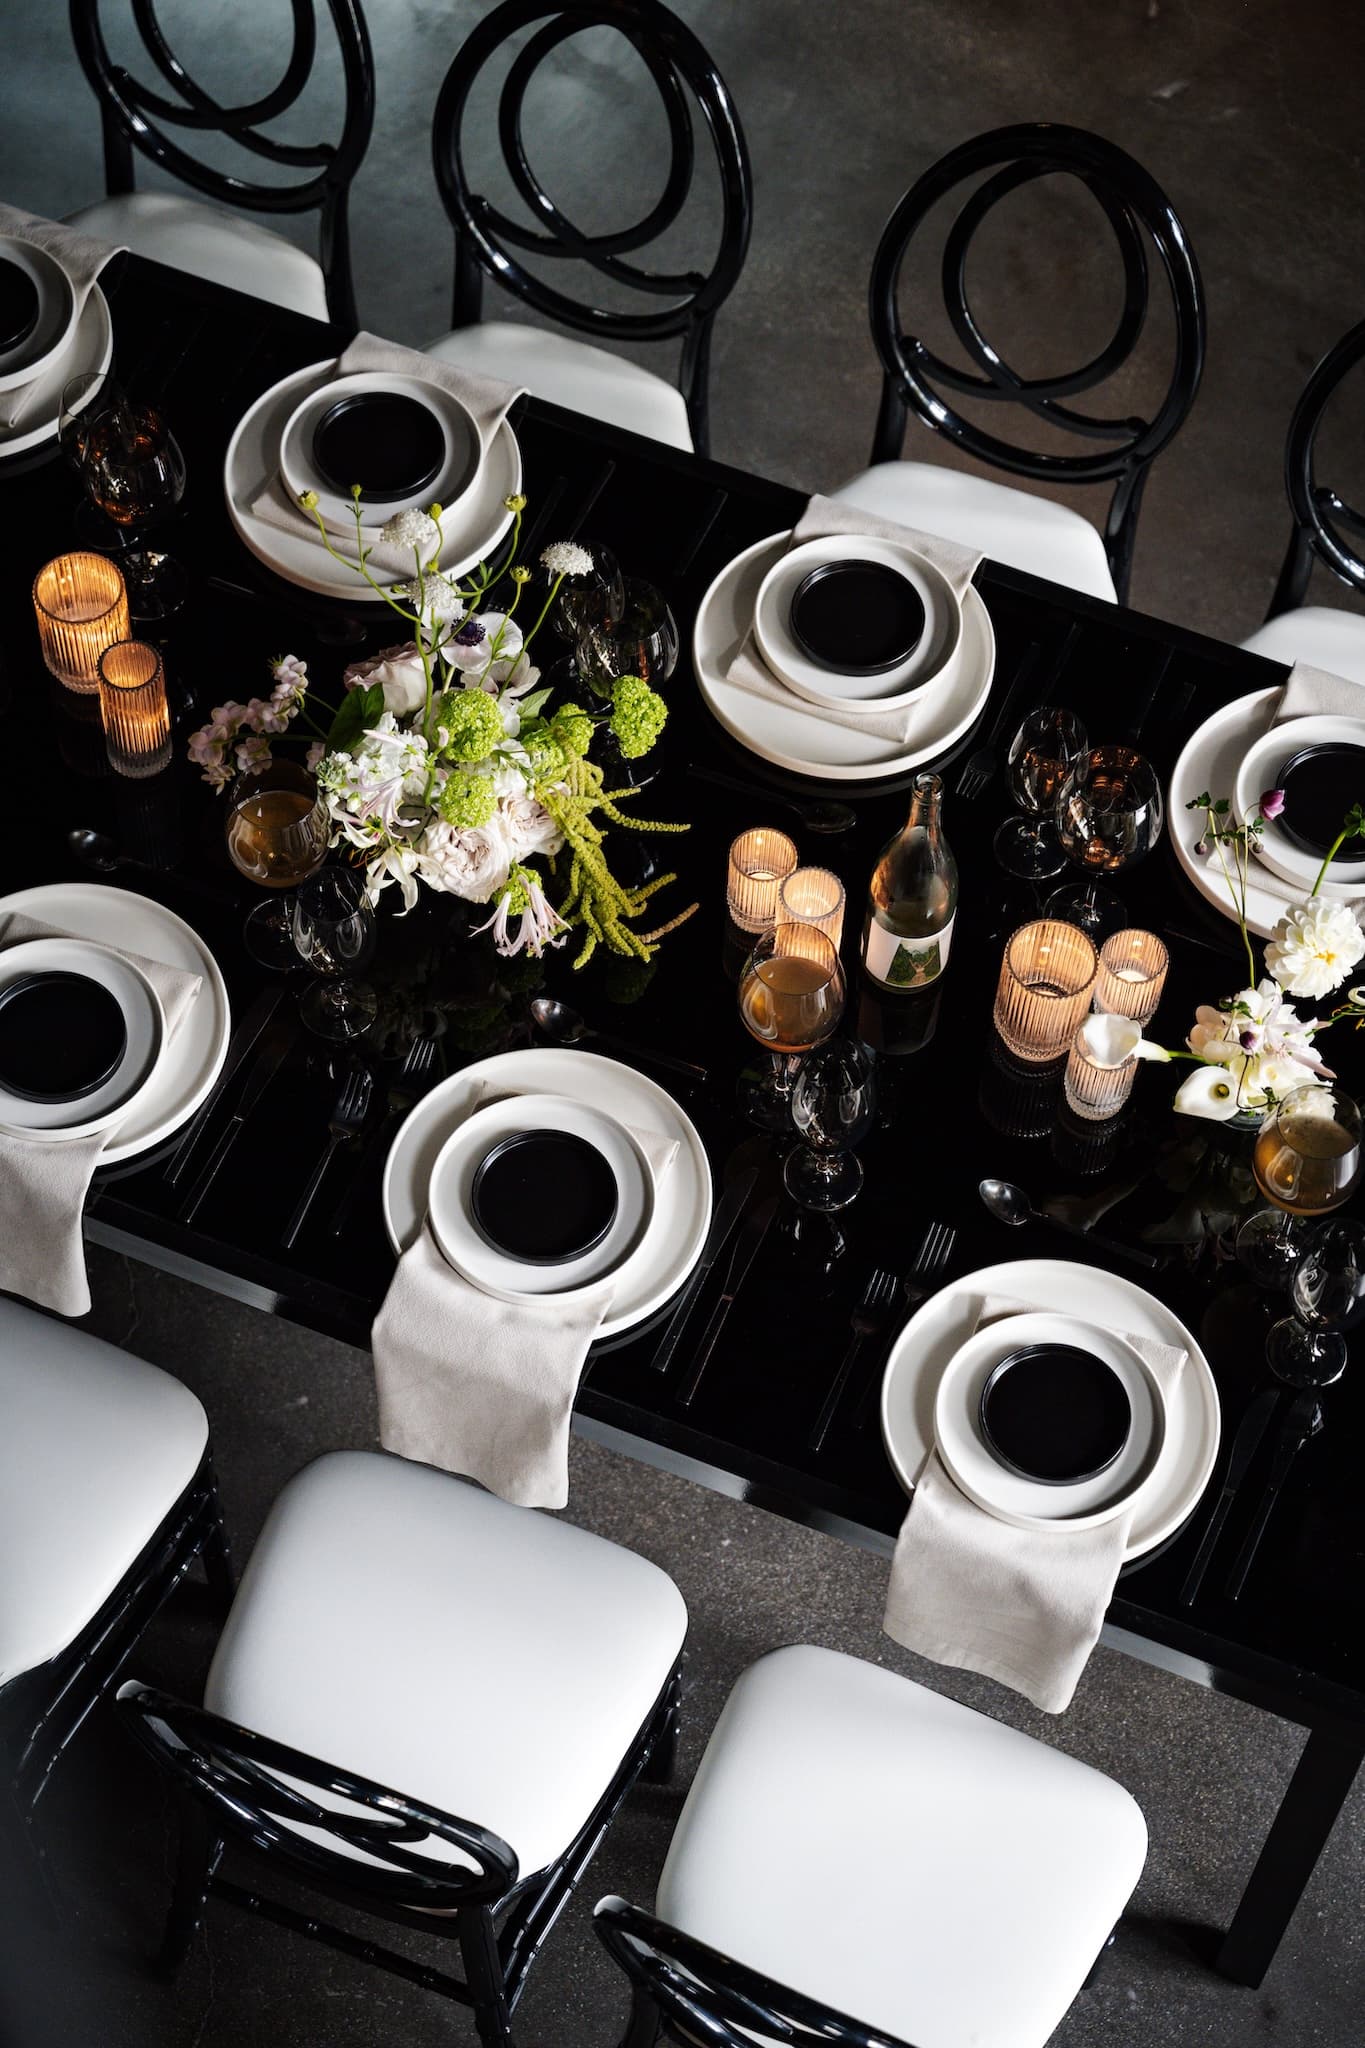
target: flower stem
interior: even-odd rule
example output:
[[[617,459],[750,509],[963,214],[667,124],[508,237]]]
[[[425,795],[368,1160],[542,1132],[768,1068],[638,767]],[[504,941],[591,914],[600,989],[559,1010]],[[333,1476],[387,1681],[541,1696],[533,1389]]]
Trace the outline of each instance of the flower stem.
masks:
[[[1346,839],[1351,828],[1351,821],[1348,820],[1333,842],[1325,856],[1312,888],[1311,896],[1316,897],[1322,885],[1330,865],[1336,854]]]

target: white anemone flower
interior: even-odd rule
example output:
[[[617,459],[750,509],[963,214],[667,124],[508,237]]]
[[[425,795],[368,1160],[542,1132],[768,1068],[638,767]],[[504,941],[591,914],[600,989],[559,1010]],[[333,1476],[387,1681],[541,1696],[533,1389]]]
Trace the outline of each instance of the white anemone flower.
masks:
[[[1365,937],[1349,904],[1315,896],[1301,905],[1293,905],[1276,926],[1266,949],[1266,966],[1282,987],[1294,996],[1316,1000],[1333,991],[1365,955]]]

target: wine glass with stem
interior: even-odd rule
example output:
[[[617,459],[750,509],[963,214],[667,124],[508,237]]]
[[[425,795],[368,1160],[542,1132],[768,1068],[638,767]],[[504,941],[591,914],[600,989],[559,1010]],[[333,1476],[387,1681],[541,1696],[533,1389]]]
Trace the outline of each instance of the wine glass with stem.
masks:
[[[833,1035],[843,1013],[846,987],[838,952],[826,934],[812,926],[783,922],[757,939],[740,976],[738,998],[741,1020],[755,1041],[771,1056],[759,1076],[746,1074],[741,1081],[740,1104],[749,1119],[767,1130],[785,1130],[791,1125],[791,1088],[803,1056]]]
[[[1053,819],[1056,800],[1068,770],[1089,745],[1084,726],[1074,713],[1061,707],[1039,707],[1025,716],[1011,743],[1007,762],[1011,793],[1023,814],[1006,820],[995,833],[994,848],[997,860],[1007,872],[1025,879],[1039,879],[1059,872],[1066,864]]]
[[[1239,1262],[1262,1286],[1283,1287],[1291,1282],[1308,1236],[1302,1219],[1324,1215],[1343,1204],[1355,1188],[1365,1161],[1361,1142],[1362,1120],[1358,1105],[1338,1087],[1309,1083],[1292,1090],[1272,1106],[1256,1137],[1252,1160],[1256,1183],[1269,1206],[1258,1210],[1241,1225],[1235,1245]]]
[[[1365,1312],[1365,1227],[1353,1220],[1334,1219],[1311,1230],[1292,1276],[1290,1290],[1293,1313],[1274,1324],[1267,1338],[1267,1360],[1277,1377],[1294,1388],[1305,1389],[1329,1385],[1341,1377],[1348,1360],[1343,1332],[1359,1323]]]
[[[352,977],[372,958],[376,942],[376,920],[363,875],[350,868],[328,867],[302,882],[293,898],[293,935],[298,954],[318,978],[300,1004],[300,1016],[307,1027],[326,1039],[347,1041],[365,1031],[377,1016],[378,1005],[373,989]]]
[[[663,596],[650,585],[632,577],[625,581],[623,602],[617,618],[589,617],[578,637],[578,666],[597,694],[609,699],[614,682],[625,675],[636,675],[655,687],[667,681],[675,668],[681,646],[676,621]]]
[[[90,373],[84,373],[64,386],[60,405],[59,441],[80,475],[90,501],[121,537],[119,561],[128,586],[131,615],[142,620],[165,618],[181,606],[186,592],[183,572],[171,556],[148,545],[147,534],[172,515],[184,494],[187,475],[183,455],[162,414],[148,402],[132,400],[108,383],[97,393],[90,392]]]
[[[866,1137],[876,1119],[877,1095],[873,1065],[867,1051],[855,1040],[841,1037],[830,1040],[802,1061],[794,1081],[791,1098],[792,1121],[803,1142],[792,1150],[784,1164],[784,1185],[801,1207],[818,1212],[835,1212],[848,1206],[861,1190],[865,1174],[854,1149]]]
[[[1061,850],[1086,879],[1052,893],[1044,907],[1044,915],[1065,918],[1085,931],[1097,944],[1128,920],[1122,901],[1098,879],[1125,871],[1150,852],[1159,840],[1164,820],[1164,804],[1159,780],[1149,761],[1128,744],[1105,744],[1084,749],[1072,763],[1057,793],[1055,819]]]
[[[256,906],[245,919],[242,936],[247,950],[260,965],[285,971],[296,963],[291,902],[286,894],[321,868],[327,853],[331,823],[313,775],[293,761],[276,757],[260,770],[244,772],[229,786],[225,847],[235,868],[249,880],[278,895]]]

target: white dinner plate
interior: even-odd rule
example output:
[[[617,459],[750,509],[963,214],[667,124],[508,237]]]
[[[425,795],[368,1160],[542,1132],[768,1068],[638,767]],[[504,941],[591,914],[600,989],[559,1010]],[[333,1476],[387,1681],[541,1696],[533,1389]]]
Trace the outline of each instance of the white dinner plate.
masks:
[[[36,381],[66,349],[76,323],[75,296],[66,271],[49,251],[20,237],[0,236],[0,255],[13,263],[30,278],[38,294],[39,309],[35,326],[27,336],[0,354],[0,392]]]
[[[227,993],[221,974],[207,947],[184,921],[164,907],[131,892],[93,881],[40,885],[0,898],[0,916],[21,912],[79,938],[114,947],[202,976],[203,984],[158,1061],[150,1084],[134,1109],[119,1122],[101,1156],[101,1165],[117,1164],[164,1141],[191,1116],[209,1092],[227,1054],[231,1022]]]
[[[815,706],[867,701],[883,712],[908,707],[927,687],[948,681],[961,644],[961,607],[944,577],[913,550],[871,536],[835,535],[807,542],[782,554],[764,576],[755,602],[754,631],[763,659],[778,678]],[[806,576],[826,562],[867,559],[893,568],[913,586],[924,608],[925,626],[915,650],[891,668],[873,675],[841,674],[820,665],[803,653],[791,631],[790,616],[795,593]]]
[[[417,1104],[396,1135],[384,1169],[382,1201],[386,1230],[397,1254],[414,1242],[425,1217],[432,1170],[444,1142],[476,1096],[488,1091],[542,1092],[569,1097],[596,1108],[638,1131],[658,1131],[665,1140],[677,1140],[678,1150],[656,1186],[653,1217],[628,1276],[622,1273],[599,1336],[616,1336],[661,1308],[687,1277],[705,1242],[712,1209],[711,1173],[699,1135],[684,1111],[662,1087],[630,1068],[596,1053],[560,1048],[535,1048],[496,1055],[468,1066],[435,1087]]]
[[[437,1245],[456,1272],[486,1293],[514,1302],[532,1296],[553,1301],[611,1276],[628,1281],[628,1257],[644,1240],[653,1208],[653,1184],[645,1161],[624,1126],[598,1109],[564,1095],[518,1094],[472,1110],[446,1140],[432,1170],[429,1197],[430,1220]],[[601,1241],[575,1258],[551,1264],[529,1264],[501,1251],[485,1238],[472,1217],[472,1186],[477,1169],[490,1150],[508,1137],[527,1130],[562,1131],[585,1140],[607,1160],[617,1187],[617,1213]],[[554,1201],[554,1188],[546,1188],[546,1201]]]
[[[32,385],[28,407],[15,430],[0,429],[0,461],[30,451],[55,438],[59,430],[61,395],[67,382],[82,372],[94,372],[101,381],[85,394],[82,404],[87,407],[99,391],[113,356],[113,331],[109,308],[98,284],[92,285],[72,339]]]
[[[1194,1338],[1164,1304],[1131,1281],[1080,1262],[1026,1259],[992,1266],[948,1283],[915,1311],[898,1336],[888,1359],[881,1395],[881,1430],[891,1465],[908,1494],[935,1440],[934,1407],[938,1385],[947,1364],[974,1330],[985,1295],[1064,1304],[1068,1312],[1085,1321],[1185,1349],[1185,1364],[1167,1400],[1167,1438],[1152,1487],[1145,1490],[1131,1529],[1126,1559],[1138,1557],[1175,1533],[1195,1508],[1211,1476],[1219,1445],[1221,1418],[1217,1389],[1206,1360]]]
[[[1235,811],[1240,820],[1250,815],[1264,792],[1276,786],[1279,773],[1289,759],[1307,747],[1340,742],[1365,749],[1365,715],[1360,720],[1317,714],[1271,726],[1246,752],[1236,782]],[[1323,858],[1297,845],[1277,820],[1265,821],[1260,840],[1260,861],[1306,894],[1313,889]],[[1365,885],[1365,861],[1347,862],[1334,861],[1328,873],[1333,887],[1358,891]]]
[[[793,695],[789,702],[773,703],[727,681],[727,674],[752,623],[758,592],[766,573],[787,549],[789,530],[755,543],[723,568],[701,601],[693,634],[694,671],[703,700],[723,728],[751,753],[787,771],[830,781],[872,780],[901,773],[942,753],[968,730],[988,698],[995,660],[994,632],[986,607],[973,588],[964,599],[961,659],[954,678],[942,691],[928,690],[916,706],[909,740],[890,740],[830,721],[813,705],[802,705]]]
[[[1199,794],[1234,801],[1238,774],[1246,754],[1271,726],[1282,685],[1242,696],[1221,708],[1193,733],[1172,770],[1168,793],[1170,830],[1178,864],[1201,895],[1235,922],[1237,914],[1233,892],[1215,852],[1205,857],[1195,852],[1203,822],[1202,813],[1185,808]],[[1247,920],[1250,931],[1266,939],[1291,906],[1301,903],[1306,892],[1257,861],[1252,863],[1247,884]],[[1352,887],[1329,882],[1322,893],[1339,900],[1354,901],[1365,897],[1365,885]]]
[[[338,399],[379,392],[394,393],[414,399],[438,422],[445,448],[438,476],[420,491],[382,500],[367,496],[362,531],[369,542],[377,541],[383,521],[397,510],[441,504],[443,531],[446,515],[453,513],[478,481],[483,455],[477,424],[466,408],[440,385],[394,372],[363,372],[335,378],[302,399],[286,423],[281,437],[280,470],[292,498],[312,489],[318,493],[318,510],[331,531],[350,539],[355,531],[351,499],[335,490],[320,474],[313,453],[313,437],[320,419]]]
[[[0,1085],[0,1128],[33,1136],[49,1136],[58,1141],[93,1135],[134,1114],[152,1079],[163,1045],[165,1021],[160,1001],[143,975],[122,955],[85,939],[51,938],[24,940],[0,950],[0,989],[24,974],[62,972],[79,975],[107,989],[121,1010],[125,1032],[125,1048],[112,1075],[99,1087],[73,1101],[41,1102],[14,1095]]]
[[[355,572],[332,559],[315,530],[284,531],[263,520],[251,509],[277,476],[282,433],[296,406],[335,377],[336,358],[300,369],[261,395],[243,415],[229,441],[224,466],[224,490],[229,518],[243,544],[277,574],[310,592],[360,603],[385,601]],[[511,427],[504,418],[491,440],[477,485],[447,523],[443,521],[443,572],[458,579],[498,545],[514,518],[503,501],[521,490],[522,472],[520,450]],[[374,571],[377,583],[386,584],[405,580],[402,574]]]
[[[969,1338],[949,1361],[938,1384],[933,1410],[939,1457],[958,1488],[987,1513],[1014,1526],[1045,1531],[1060,1526],[1073,1531],[1090,1530],[1119,1514],[1135,1497],[1139,1506],[1143,1487],[1160,1483],[1160,1455],[1166,1438],[1165,1403],[1155,1381],[1135,1349],[1112,1332],[1071,1316],[1042,1312],[1003,1316]],[[1120,1455],[1101,1473],[1073,1483],[1045,1484],[1005,1467],[987,1446],[980,1422],[980,1405],[987,1381],[995,1366],[1020,1347],[1032,1344],[1070,1344],[1101,1358],[1117,1375],[1130,1402],[1131,1426]]]

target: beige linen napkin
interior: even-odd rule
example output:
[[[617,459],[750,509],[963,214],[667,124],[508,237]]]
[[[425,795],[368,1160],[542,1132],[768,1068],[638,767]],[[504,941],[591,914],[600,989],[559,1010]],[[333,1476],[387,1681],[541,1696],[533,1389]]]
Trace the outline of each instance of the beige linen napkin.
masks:
[[[1302,662],[1294,664],[1273,713],[1272,724],[1276,725],[1301,717],[1325,715],[1359,719],[1365,718],[1365,686]]]
[[[45,1141],[0,1131],[0,1287],[65,1316],[85,1315],[91,1305],[85,1265],[82,1219],[90,1179],[118,1128],[117,1122],[107,1130],[76,1140]],[[203,983],[199,975],[112,946],[145,977],[162,1003],[168,1042],[182,1024]],[[34,938],[79,936],[16,912],[0,922],[0,948]]]
[[[978,1672],[1021,1692],[1044,1712],[1061,1713],[1068,1705],[1099,1634],[1128,1542],[1133,1518],[1132,1506],[1092,1530],[1019,1530],[978,1508],[953,1484],[934,1447],[922,1468],[894,1553],[883,1627],[897,1642],[932,1661]],[[1119,1331],[1144,1360],[1168,1398],[1183,1370],[1185,1351]],[[1051,1304],[986,1298],[975,1326]]]
[[[66,273],[75,299],[70,344],[74,348],[75,332],[89,292],[103,268],[125,245],[111,245],[78,230],[0,203],[0,234],[28,242],[50,254]],[[0,429],[15,430],[45,394],[59,398],[62,385],[75,369],[69,351],[38,380],[0,392]]]
[[[360,331],[341,356],[335,373],[337,377],[360,373],[387,372],[417,377],[440,387],[465,406],[476,422],[485,458],[496,430],[523,388]],[[267,481],[251,508],[254,515],[278,530],[311,537],[321,547],[314,520],[299,508],[277,470]],[[413,572],[413,550],[395,548],[375,542],[368,559],[371,568],[392,575]],[[334,536],[334,543],[349,559],[353,550],[353,537],[349,546],[341,536]]]
[[[472,1477],[510,1503],[560,1509],[568,1500],[568,1445],[573,1404],[589,1348],[612,1302],[612,1277],[552,1303],[501,1301],[471,1284],[449,1267],[426,1224],[415,1242],[402,1256],[372,1332],[382,1445],[400,1455]],[[659,1134],[631,1129],[657,1185],[673,1162],[679,1146]],[[482,1089],[472,1096],[466,1115],[484,1100]]]
[[[791,538],[789,549],[822,537],[851,535],[876,538],[911,548],[940,572],[961,600],[982,557],[958,544],[887,521],[856,506],[813,495]],[[917,703],[897,712],[880,712],[872,705],[852,705],[839,709],[815,705],[795,694],[767,667],[751,627],[727,673],[727,681],[767,701],[800,710],[815,719],[852,728],[895,742],[907,741],[922,710]]]

